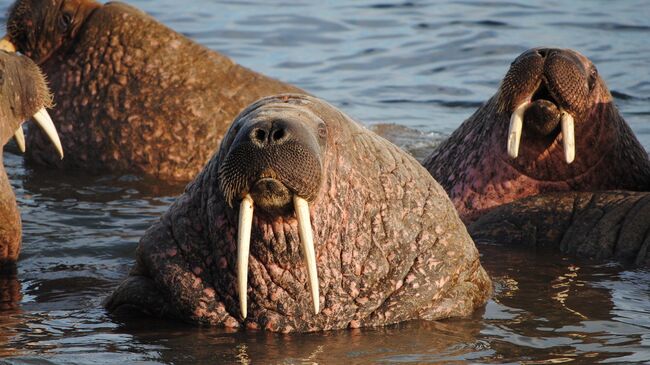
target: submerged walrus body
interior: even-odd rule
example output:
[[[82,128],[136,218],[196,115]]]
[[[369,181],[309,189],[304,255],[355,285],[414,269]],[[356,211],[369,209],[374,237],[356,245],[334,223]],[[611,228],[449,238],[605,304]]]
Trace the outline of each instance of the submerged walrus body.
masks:
[[[313,331],[366,326],[379,326],[419,318],[432,320],[469,314],[485,302],[491,291],[491,283],[479,261],[478,252],[444,191],[416,161],[398,148],[360,126],[330,105],[315,98],[288,94],[263,99],[249,107],[234,121],[219,151],[158,223],[149,229],[139,243],[136,268],[105,303],[110,311],[119,312],[136,309],[141,312],[219,326],[261,328],[273,331]]]
[[[141,11],[125,4],[113,2],[104,5],[91,0],[19,0],[13,5],[7,24],[8,38],[20,52],[34,59],[43,69],[53,90],[55,107],[53,115],[59,129],[64,147],[71,155],[63,161],[51,157],[51,151],[39,132],[30,133],[28,155],[31,161],[67,168],[81,168],[89,171],[125,173],[144,173],[166,180],[189,181],[200,171],[218,145],[230,122],[245,107],[261,97],[282,92],[302,92],[299,89],[262,75],[238,65],[228,58],[195,43],[161,24]]]
[[[605,83],[598,74],[594,65],[584,56],[572,50],[537,48],[523,53],[512,64],[497,93],[465,122],[425,160],[424,165],[448,192],[464,221],[471,222],[495,207],[526,197],[554,191],[590,191],[610,189],[644,190],[650,187],[650,163],[647,154],[617,110]]]

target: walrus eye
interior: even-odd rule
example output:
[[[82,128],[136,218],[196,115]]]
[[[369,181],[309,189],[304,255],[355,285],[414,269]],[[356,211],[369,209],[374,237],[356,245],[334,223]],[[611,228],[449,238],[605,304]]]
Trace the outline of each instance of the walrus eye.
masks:
[[[588,81],[588,86],[590,91],[594,88],[595,84],[596,81],[598,77],[598,72],[597,70],[593,65],[590,70],[590,73]]]
[[[63,13],[59,19],[58,28],[59,26],[59,31],[64,32],[68,31],[69,28],[72,23],[72,15],[68,13]]]
[[[318,136],[322,139],[326,139],[327,135],[327,130],[324,124],[321,123],[318,127]]]

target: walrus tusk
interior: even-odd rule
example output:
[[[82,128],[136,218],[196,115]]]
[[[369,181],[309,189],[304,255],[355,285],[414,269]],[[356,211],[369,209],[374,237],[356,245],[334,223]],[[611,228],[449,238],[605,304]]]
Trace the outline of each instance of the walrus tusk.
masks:
[[[312,231],[311,226],[310,214],[308,202],[304,199],[294,195],[294,207],[298,222],[298,228],[304,256],[305,263],[307,268],[315,315],[319,313],[319,285]]]
[[[14,135],[14,139],[18,148],[21,152],[21,153],[25,153],[26,149],[25,140],[25,136],[23,131],[22,126],[19,126]]]
[[[4,36],[0,41],[0,50],[3,50],[7,52],[14,53],[16,52],[16,48],[14,44],[10,41],[9,40],[7,36]]]
[[[44,107],[42,108],[34,114],[33,117],[34,120],[45,133],[54,145],[61,159],[64,157],[63,150],[58,134],[52,120],[47,112]]]
[[[511,116],[508,135],[507,148],[508,155],[515,160],[518,156],[518,153],[522,134],[524,113],[529,105],[529,102],[524,102],[517,107]]]
[[[574,120],[573,116],[569,113],[563,110],[561,118],[561,124],[563,144],[566,163],[570,164],[574,161],[575,155],[575,141]]]
[[[240,308],[243,319],[247,317],[247,287],[248,265],[251,232],[253,216],[254,204],[252,197],[248,193],[243,199],[240,205],[237,244],[237,265],[238,287],[240,302]]]

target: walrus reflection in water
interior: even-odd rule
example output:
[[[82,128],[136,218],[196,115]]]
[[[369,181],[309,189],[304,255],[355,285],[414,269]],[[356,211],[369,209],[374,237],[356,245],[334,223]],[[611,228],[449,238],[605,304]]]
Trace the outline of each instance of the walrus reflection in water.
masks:
[[[138,9],[119,2],[100,3],[92,0],[17,0],[10,9],[5,40],[12,43],[18,51],[32,58],[45,72],[54,95],[53,119],[57,122],[63,145],[70,156],[63,161],[52,157],[51,149],[40,132],[29,133],[27,137],[31,147],[28,151],[29,161],[66,168],[80,168],[87,171],[126,173],[142,173],[170,181],[189,181],[201,170],[219,144],[230,123],[239,112],[260,97],[285,92],[303,92],[297,88],[262,75],[237,64],[227,57],[208,49],[173,31]]]
[[[218,326],[259,328],[283,332],[300,332],[385,325],[418,318],[431,320],[468,315],[485,303],[491,291],[491,282],[480,263],[477,250],[444,191],[418,162],[400,149],[357,124],[329,104],[312,97],[287,94],[263,99],[250,106],[234,121],[217,154],[157,223],[148,229],[138,245],[136,267],[105,303],[112,312],[136,311]]]
[[[26,57],[0,50],[0,139],[3,146],[14,136],[19,147],[24,150],[25,146],[22,123],[31,117],[40,126],[56,148],[58,158],[63,158],[63,151],[55,128],[45,108],[51,106],[51,96],[44,78],[38,67],[31,60]],[[21,244],[21,220],[15,197],[2,161],[2,150],[0,150],[0,295],[0,309],[6,309],[13,308],[20,299],[20,285],[16,278],[16,262],[19,255]]]

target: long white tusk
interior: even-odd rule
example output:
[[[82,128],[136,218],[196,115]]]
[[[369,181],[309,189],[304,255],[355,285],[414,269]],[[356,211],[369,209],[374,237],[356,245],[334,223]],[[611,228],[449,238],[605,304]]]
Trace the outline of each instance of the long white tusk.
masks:
[[[570,164],[574,161],[575,155],[575,134],[574,119],[572,115],[566,111],[562,110],[561,123],[562,135],[565,158],[566,162]]]
[[[14,139],[21,153],[25,153],[26,150],[25,137],[22,127],[23,126],[19,126],[14,135]]]
[[[522,134],[524,113],[529,105],[527,101],[518,106],[512,114],[510,120],[508,136],[507,147],[507,151],[509,156],[515,160],[518,156],[519,148]]]
[[[250,242],[254,205],[252,198],[248,193],[243,199],[240,205],[238,228],[237,247],[237,263],[238,287],[241,313],[243,318],[247,318],[247,289],[248,263],[250,247]]]
[[[61,159],[63,159],[64,154],[58,134],[52,120],[47,112],[45,108],[41,108],[33,117],[35,121],[39,126],[45,133],[53,143],[57,150]]]
[[[9,40],[7,36],[4,36],[0,41],[0,50],[3,50],[7,52],[14,53],[16,52],[16,48],[14,44],[10,41]]]
[[[319,284],[316,264],[316,260],[314,247],[313,236],[311,225],[310,214],[308,202],[304,199],[294,195],[294,208],[297,216],[299,233],[305,261],[307,268],[315,315],[319,313]]]

